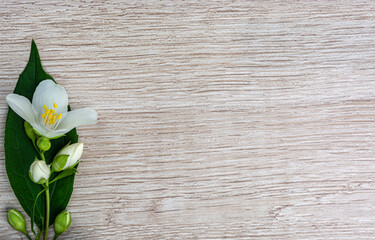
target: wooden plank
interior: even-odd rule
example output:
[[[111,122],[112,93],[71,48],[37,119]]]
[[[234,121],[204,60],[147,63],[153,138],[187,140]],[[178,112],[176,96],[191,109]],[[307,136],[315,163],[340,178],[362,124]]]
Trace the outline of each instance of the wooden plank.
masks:
[[[369,2],[337,1],[272,2],[258,1],[106,1],[42,1],[0,1],[0,96],[0,152],[3,152],[4,129],[7,106],[4,99],[12,90],[27,61],[31,39],[36,39],[45,69],[68,91],[72,108],[93,107],[99,112],[99,124],[78,128],[80,138],[86,145],[69,208],[73,217],[73,225],[60,239],[341,239],[373,239],[375,222],[375,167],[374,160],[375,124],[375,3]],[[4,154],[0,154],[0,239],[21,239],[19,235],[6,224],[6,210],[10,207],[20,208],[8,182],[4,164]]]

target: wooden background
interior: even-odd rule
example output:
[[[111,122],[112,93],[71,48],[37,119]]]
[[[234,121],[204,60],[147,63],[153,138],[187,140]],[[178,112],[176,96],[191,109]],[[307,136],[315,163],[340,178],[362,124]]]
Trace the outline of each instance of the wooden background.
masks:
[[[256,1],[105,1],[0,1],[0,239],[25,239],[8,226],[5,211],[10,207],[20,207],[10,187],[5,170],[3,140],[7,106],[4,97],[13,91],[18,77],[27,63],[32,37],[37,43],[45,70],[67,89],[72,108],[93,107],[99,112],[99,124],[79,128],[80,140],[86,144],[68,211],[72,211],[73,225],[60,239],[338,239],[375,239],[375,71],[375,3],[370,1],[304,1],[300,2]]]

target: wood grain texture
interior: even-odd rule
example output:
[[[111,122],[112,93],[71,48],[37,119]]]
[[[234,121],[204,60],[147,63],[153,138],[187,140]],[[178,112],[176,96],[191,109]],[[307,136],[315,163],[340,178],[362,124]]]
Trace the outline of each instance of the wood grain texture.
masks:
[[[0,156],[0,239],[24,239],[6,224],[6,210],[10,207],[21,208],[11,190],[5,171],[3,147],[4,129],[7,107],[4,97],[13,91],[18,77],[26,64],[32,37],[36,40],[44,67],[68,92],[72,108],[93,107],[99,112],[99,124],[79,128],[80,140],[85,143],[84,155],[68,210],[72,212],[73,225],[60,239],[223,239],[375,239],[375,101],[375,4],[371,2],[335,1],[274,2],[256,1],[113,1],[0,1]]]

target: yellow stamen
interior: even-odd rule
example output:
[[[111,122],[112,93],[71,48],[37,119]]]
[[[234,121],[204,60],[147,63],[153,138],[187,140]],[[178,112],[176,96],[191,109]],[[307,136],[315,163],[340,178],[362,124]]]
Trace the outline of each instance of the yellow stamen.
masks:
[[[61,113],[57,114],[54,109],[48,109],[46,105],[43,105],[43,109],[46,111],[40,116],[43,118],[43,124],[46,125],[54,125],[62,118],[62,114]],[[53,103],[53,107],[56,108],[57,108],[57,104],[55,103]],[[53,127],[55,128],[57,126],[50,126],[48,127]]]

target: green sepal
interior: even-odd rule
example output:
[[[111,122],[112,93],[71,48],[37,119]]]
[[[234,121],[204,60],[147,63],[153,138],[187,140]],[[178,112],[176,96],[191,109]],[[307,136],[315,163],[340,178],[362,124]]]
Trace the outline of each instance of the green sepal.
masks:
[[[82,161],[78,161],[73,165],[68,168],[74,168]]]
[[[37,136],[34,131],[33,127],[31,126],[29,122],[25,121],[24,122],[24,127],[26,134],[33,142],[34,144],[36,139],[37,137]]]
[[[55,137],[49,138],[52,139],[57,139],[61,137],[65,137],[67,135],[64,134],[62,135],[60,135]]]
[[[36,136],[40,137],[42,135],[35,129],[33,129],[34,132]]]
[[[51,170],[54,172],[59,172],[63,170],[64,170],[64,168],[66,164],[69,157],[69,155],[61,155],[59,156],[54,158],[54,159],[51,166]]]

